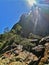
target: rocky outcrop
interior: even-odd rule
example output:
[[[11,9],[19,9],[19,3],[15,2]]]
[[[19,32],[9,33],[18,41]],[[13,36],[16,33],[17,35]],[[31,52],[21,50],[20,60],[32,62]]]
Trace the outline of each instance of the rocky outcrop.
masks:
[[[42,65],[42,64],[48,64],[49,63],[49,41],[47,41],[47,40],[49,40],[49,37],[42,38],[42,39],[39,41],[41,43],[37,45],[37,46],[35,45],[35,46],[31,47],[31,51],[28,51],[29,50],[23,49],[24,46],[23,45],[20,45],[20,44],[18,45],[14,43],[13,43],[13,45],[10,46],[12,48],[7,51],[4,52],[0,58],[0,64],[2,62],[2,64],[10,65],[14,63],[14,64],[21,64],[22,65],[24,63],[24,65]],[[29,41],[32,41],[33,44],[33,40],[30,39]],[[9,47],[7,47],[4,50],[8,49]],[[46,42],[44,42],[44,44],[42,42],[46,40]],[[28,49],[28,48],[27,48]],[[7,60],[8,59],[8,60]]]
[[[43,57],[44,55],[45,49],[43,45],[39,45],[33,48],[32,49],[32,53],[34,53],[37,57],[41,57],[39,56]]]

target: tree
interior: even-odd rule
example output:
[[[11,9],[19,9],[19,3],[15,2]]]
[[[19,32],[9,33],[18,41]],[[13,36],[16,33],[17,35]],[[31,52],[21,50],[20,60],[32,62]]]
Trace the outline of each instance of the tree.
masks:
[[[8,33],[9,32],[9,28],[7,26],[4,30],[4,33]]]
[[[11,31],[11,33],[16,34],[16,32],[13,28]]]
[[[16,32],[19,34],[21,34],[22,27],[18,24],[17,24],[16,28]]]
[[[29,35],[29,38],[33,39],[31,38],[33,38],[33,34],[31,32]]]

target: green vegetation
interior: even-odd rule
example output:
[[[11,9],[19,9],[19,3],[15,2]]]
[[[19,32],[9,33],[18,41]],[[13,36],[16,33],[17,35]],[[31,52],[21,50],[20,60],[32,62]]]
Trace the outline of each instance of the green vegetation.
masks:
[[[29,33],[27,37],[23,36],[23,34],[26,35],[23,33],[24,31],[22,30],[22,26],[21,26],[18,24],[16,25],[17,26],[9,31],[9,29],[8,28],[5,28],[5,30],[4,30],[4,34],[0,34],[0,65],[29,65],[26,63],[26,61],[29,61],[30,62],[29,60],[30,60],[30,58],[28,59],[29,56],[28,56],[29,54],[34,57],[36,57],[35,55],[32,55],[32,52],[31,51],[33,51],[31,49],[36,46],[36,43],[35,42],[32,42],[32,39],[41,39],[43,37],[30,33]],[[17,47],[19,48],[19,45],[20,45],[20,49],[17,50]],[[42,60],[41,64],[44,64]],[[21,46],[23,47],[21,51]],[[33,58],[31,59],[32,60],[32,59],[34,60]],[[6,53],[7,51],[8,53]],[[31,52],[31,55],[30,52]],[[39,65],[40,65],[40,62]],[[15,47],[15,46],[17,46]],[[16,50],[15,49],[16,48]],[[17,50],[17,52],[16,51]],[[17,54],[15,55],[15,54]],[[19,55],[17,56],[17,55]],[[27,33],[27,32],[26,32]],[[45,59],[45,58],[44,58]],[[26,59],[27,59],[27,60]]]

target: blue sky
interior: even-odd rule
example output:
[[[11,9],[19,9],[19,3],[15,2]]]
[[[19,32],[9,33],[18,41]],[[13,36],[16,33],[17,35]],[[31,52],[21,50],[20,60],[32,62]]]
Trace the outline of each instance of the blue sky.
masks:
[[[3,32],[6,27],[10,27],[8,28],[11,29],[13,25],[17,22],[19,21],[17,20],[19,20],[21,15],[24,13],[28,12],[30,9],[28,7],[26,2],[24,1],[26,0],[0,0],[0,33],[4,33]]]

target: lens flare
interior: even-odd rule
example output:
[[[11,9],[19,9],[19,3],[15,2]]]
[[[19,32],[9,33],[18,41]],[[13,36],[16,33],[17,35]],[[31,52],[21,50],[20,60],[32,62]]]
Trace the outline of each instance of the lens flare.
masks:
[[[31,7],[32,6],[34,5],[32,4],[36,4],[36,1],[34,0],[27,0],[27,1]]]

